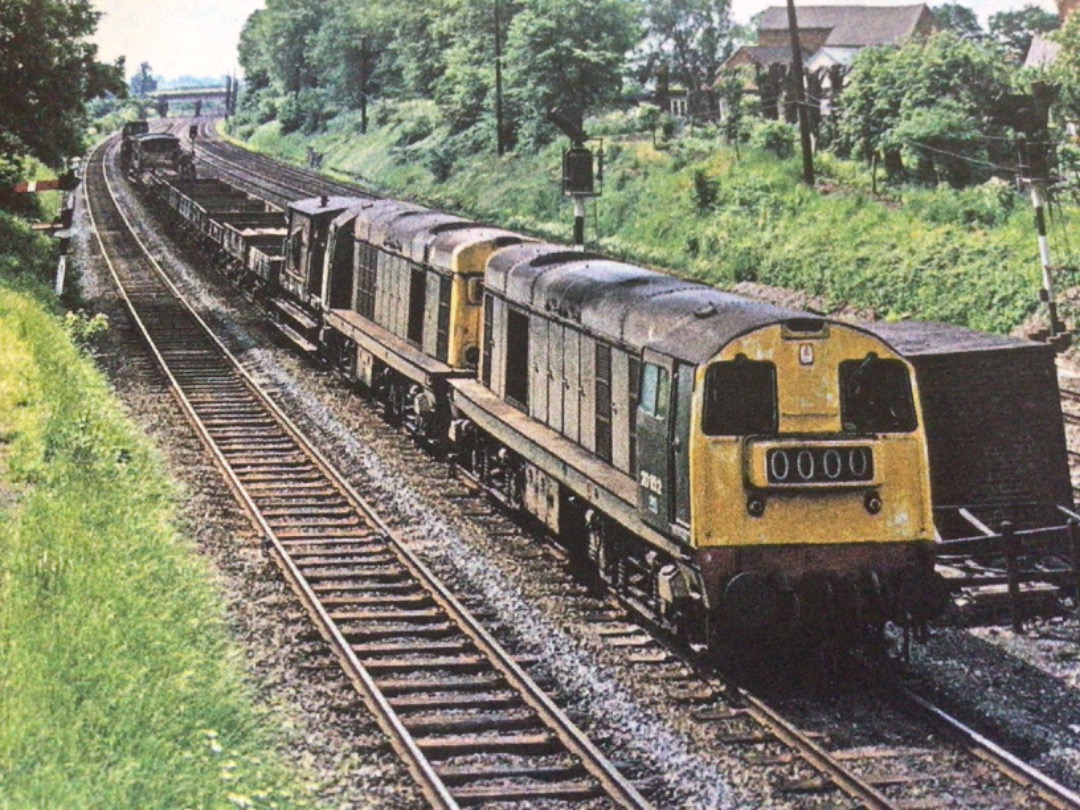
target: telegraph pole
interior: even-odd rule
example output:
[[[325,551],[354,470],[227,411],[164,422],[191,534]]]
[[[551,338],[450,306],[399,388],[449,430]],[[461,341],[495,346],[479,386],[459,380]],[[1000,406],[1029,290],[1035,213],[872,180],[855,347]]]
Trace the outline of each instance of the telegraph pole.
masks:
[[[1046,127],[1041,127],[1033,132],[1034,138],[1021,137],[1018,142],[1021,182],[1028,185],[1033,207],[1043,284],[1040,293],[1040,299],[1047,309],[1050,337],[1053,338],[1064,332],[1064,326],[1058,316],[1050,251],[1045,212],[1048,196],[1047,192],[1050,176],[1050,146]]]
[[[805,91],[805,79],[794,0],[787,0],[787,12],[792,51],[792,70],[794,74],[794,82],[799,124],[803,167],[803,182],[812,188],[815,184],[815,176],[813,160],[809,116]]]
[[[368,97],[368,70],[367,66],[368,56],[368,39],[366,35],[362,35],[360,39],[360,87],[361,97],[360,101],[361,123],[361,133],[366,134],[368,130],[368,113],[367,109]]]
[[[503,156],[505,152],[503,113],[502,82],[502,53],[500,7],[500,0],[494,0],[495,77],[495,91],[497,142],[497,152],[499,156]]]

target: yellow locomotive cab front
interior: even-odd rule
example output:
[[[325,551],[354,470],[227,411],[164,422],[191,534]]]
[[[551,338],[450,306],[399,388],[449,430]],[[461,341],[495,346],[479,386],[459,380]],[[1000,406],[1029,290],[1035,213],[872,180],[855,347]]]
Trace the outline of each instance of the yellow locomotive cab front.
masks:
[[[734,340],[714,360],[699,370],[691,425],[692,539],[697,548],[775,545],[830,545],[842,543],[882,543],[932,540],[933,530],[925,436],[911,367],[879,339],[852,328],[821,321],[816,332],[798,332],[776,324]]]
[[[691,540],[709,604],[716,606],[725,635],[761,638],[794,632],[840,634],[893,621],[919,624],[941,611],[943,591],[933,574],[933,522],[926,441],[912,367],[884,342],[855,328],[827,321],[770,325],[737,338],[697,371],[690,430]]]

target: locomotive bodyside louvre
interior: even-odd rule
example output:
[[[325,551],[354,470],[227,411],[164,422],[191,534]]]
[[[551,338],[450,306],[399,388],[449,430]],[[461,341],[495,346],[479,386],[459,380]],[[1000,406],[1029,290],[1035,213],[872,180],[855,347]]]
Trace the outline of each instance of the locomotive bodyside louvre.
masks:
[[[523,241],[521,236],[413,205],[384,200],[365,205],[357,213],[351,236],[353,241],[352,294],[349,309],[411,344],[416,351],[455,370],[477,369],[480,361],[480,325],[482,320],[484,267],[489,256],[501,247]]]

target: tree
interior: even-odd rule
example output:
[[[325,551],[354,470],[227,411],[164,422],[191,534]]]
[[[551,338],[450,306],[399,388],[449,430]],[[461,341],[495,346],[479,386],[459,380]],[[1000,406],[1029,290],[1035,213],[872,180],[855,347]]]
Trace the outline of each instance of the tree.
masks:
[[[1060,51],[1050,70],[1050,78],[1061,86],[1060,103],[1065,120],[1080,120],[1080,15],[1072,14],[1055,37],[1060,46]]]
[[[30,155],[57,169],[66,158],[83,152],[87,101],[107,93],[126,94],[123,64],[105,65],[96,61],[97,48],[86,39],[94,32],[99,16],[88,0],[5,0],[0,5],[0,110],[0,159],[14,161],[23,155]]]
[[[130,82],[130,88],[132,93],[136,96],[146,96],[154,92],[157,88],[158,84],[157,80],[153,77],[151,65],[147,62],[142,62],[140,66],[139,72],[133,76]]]
[[[691,96],[691,108],[694,95],[704,89],[711,89],[721,66],[732,50],[732,26],[730,16],[730,0],[652,0],[645,5],[644,18],[646,31],[640,75],[643,81],[656,80],[665,85],[672,79],[682,83]]]
[[[986,35],[979,23],[976,13],[970,8],[954,2],[949,2],[943,5],[935,6],[931,9],[940,30],[953,32],[961,38],[980,39]]]
[[[334,0],[327,9],[321,25],[312,38],[312,60],[319,83],[326,88],[332,98],[341,105],[353,109],[359,108],[364,95],[370,96],[378,92],[381,78],[378,56],[385,50],[385,36],[373,17],[372,3],[353,0]]]
[[[624,0],[527,0],[513,21],[507,34],[506,51],[508,93],[522,111],[521,130],[535,145],[550,140],[555,130],[545,122],[548,111],[557,107],[567,116],[582,122],[587,113],[616,98],[621,87],[625,56],[638,40],[639,30],[636,9]]]
[[[436,26],[436,36],[447,44],[444,50],[444,73],[434,82],[433,95],[447,119],[453,133],[462,132],[486,118],[494,125],[495,109],[496,11],[505,64],[505,45],[508,33],[522,5],[515,0],[445,0],[445,13]],[[512,102],[504,92],[504,130],[513,131],[512,121],[516,117]],[[460,36],[463,31],[469,32],[469,36]]]
[[[747,77],[744,73],[745,69],[728,72],[724,75],[718,89],[724,108],[724,114],[722,126],[725,138],[729,144],[734,145],[737,151],[743,128],[743,120],[745,116],[744,101]]]
[[[447,0],[431,0],[419,3],[414,0],[386,0],[380,4],[374,17],[385,39],[386,47],[382,56],[384,81],[399,95],[430,98],[436,83],[445,71],[445,51],[453,43],[447,39],[447,31],[439,24],[447,15]],[[459,36],[468,36],[468,32],[455,32]]]
[[[297,95],[300,91],[318,86],[318,75],[313,62],[313,41],[323,19],[325,0],[267,0],[267,10],[275,13],[270,17],[268,36],[271,49],[269,55],[275,77],[286,93]]]
[[[1060,20],[1057,14],[1046,11],[1034,5],[1028,5],[1019,10],[996,13],[989,18],[989,31],[992,37],[1007,50],[1016,62],[1020,62],[1025,58],[1035,34],[1054,32],[1060,27]]]
[[[1010,91],[1010,74],[999,49],[960,39],[953,32],[941,32],[925,40],[915,40],[898,49],[879,47],[865,49],[855,58],[844,94],[840,97],[841,113],[840,135],[843,145],[866,158],[880,154],[891,177],[904,173],[904,152],[916,159],[921,180],[943,179],[960,186],[973,179],[975,169],[988,162],[986,137],[995,130],[987,121],[999,97]]]

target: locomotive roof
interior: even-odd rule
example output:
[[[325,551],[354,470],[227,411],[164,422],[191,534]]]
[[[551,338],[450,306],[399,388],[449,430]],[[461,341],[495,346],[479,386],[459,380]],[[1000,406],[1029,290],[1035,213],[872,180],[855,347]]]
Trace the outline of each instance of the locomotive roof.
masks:
[[[431,240],[428,260],[433,266],[450,268],[455,256],[472,247],[480,245],[490,245],[494,249],[522,243],[526,238],[519,234],[496,227],[472,223],[468,223],[463,227],[435,229]]]
[[[343,196],[321,196],[289,202],[288,207],[290,211],[295,211],[307,216],[316,216],[332,212],[337,213],[344,209],[354,207],[363,203],[366,198]]]
[[[331,225],[331,229],[334,230],[340,229],[349,225],[354,221],[358,213],[358,208],[350,208],[338,214],[332,222]]]
[[[425,248],[430,242],[438,227],[461,227],[469,224],[466,220],[447,214],[424,209],[417,211],[407,212],[387,220],[383,220],[372,228],[371,243],[396,251],[418,263],[425,262]]]
[[[387,227],[391,221],[398,217],[425,213],[432,213],[430,209],[412,203],[389,199],[383,199],[369,205],[360,206],[354,228],[354,233],[357,240],[381,244]]]
[[[509,301],[546,315],[579,323],[586,329],[613,341],[636,347],[646,346],[683,361],[699,364],[708,360],[735,337],[754,328],[808,316],[804,313],[752,300],[696,283],[625,263],[599,258],[553,245],[524,245],[505,249],[494,255],[488,267],[488,286],[504,295]]]
[[[861,324],[863,328],[884,340],[905,356],[910,357],[995,351],[1054,351],[1049,345],[1021,338],[985,333],[961,327],[935,322],[902,321],[898,322],[876,322]]]
[[[515,246],[509,246],[493,255],[488,261],[485,280],[485,286],[505,295],[510,271],[517,267],[533,263],[538,267],[548,262],[567,261],[575,259],[600,258],[593,255],[562,246],[549,243],[526,242]]]
[[[142,143],[146,142],[166,140],[173,142],[179,143],[179,137],[173,134],[161,132],[154,132],[150,133],[142,133],[131,136],[132,140]]]

